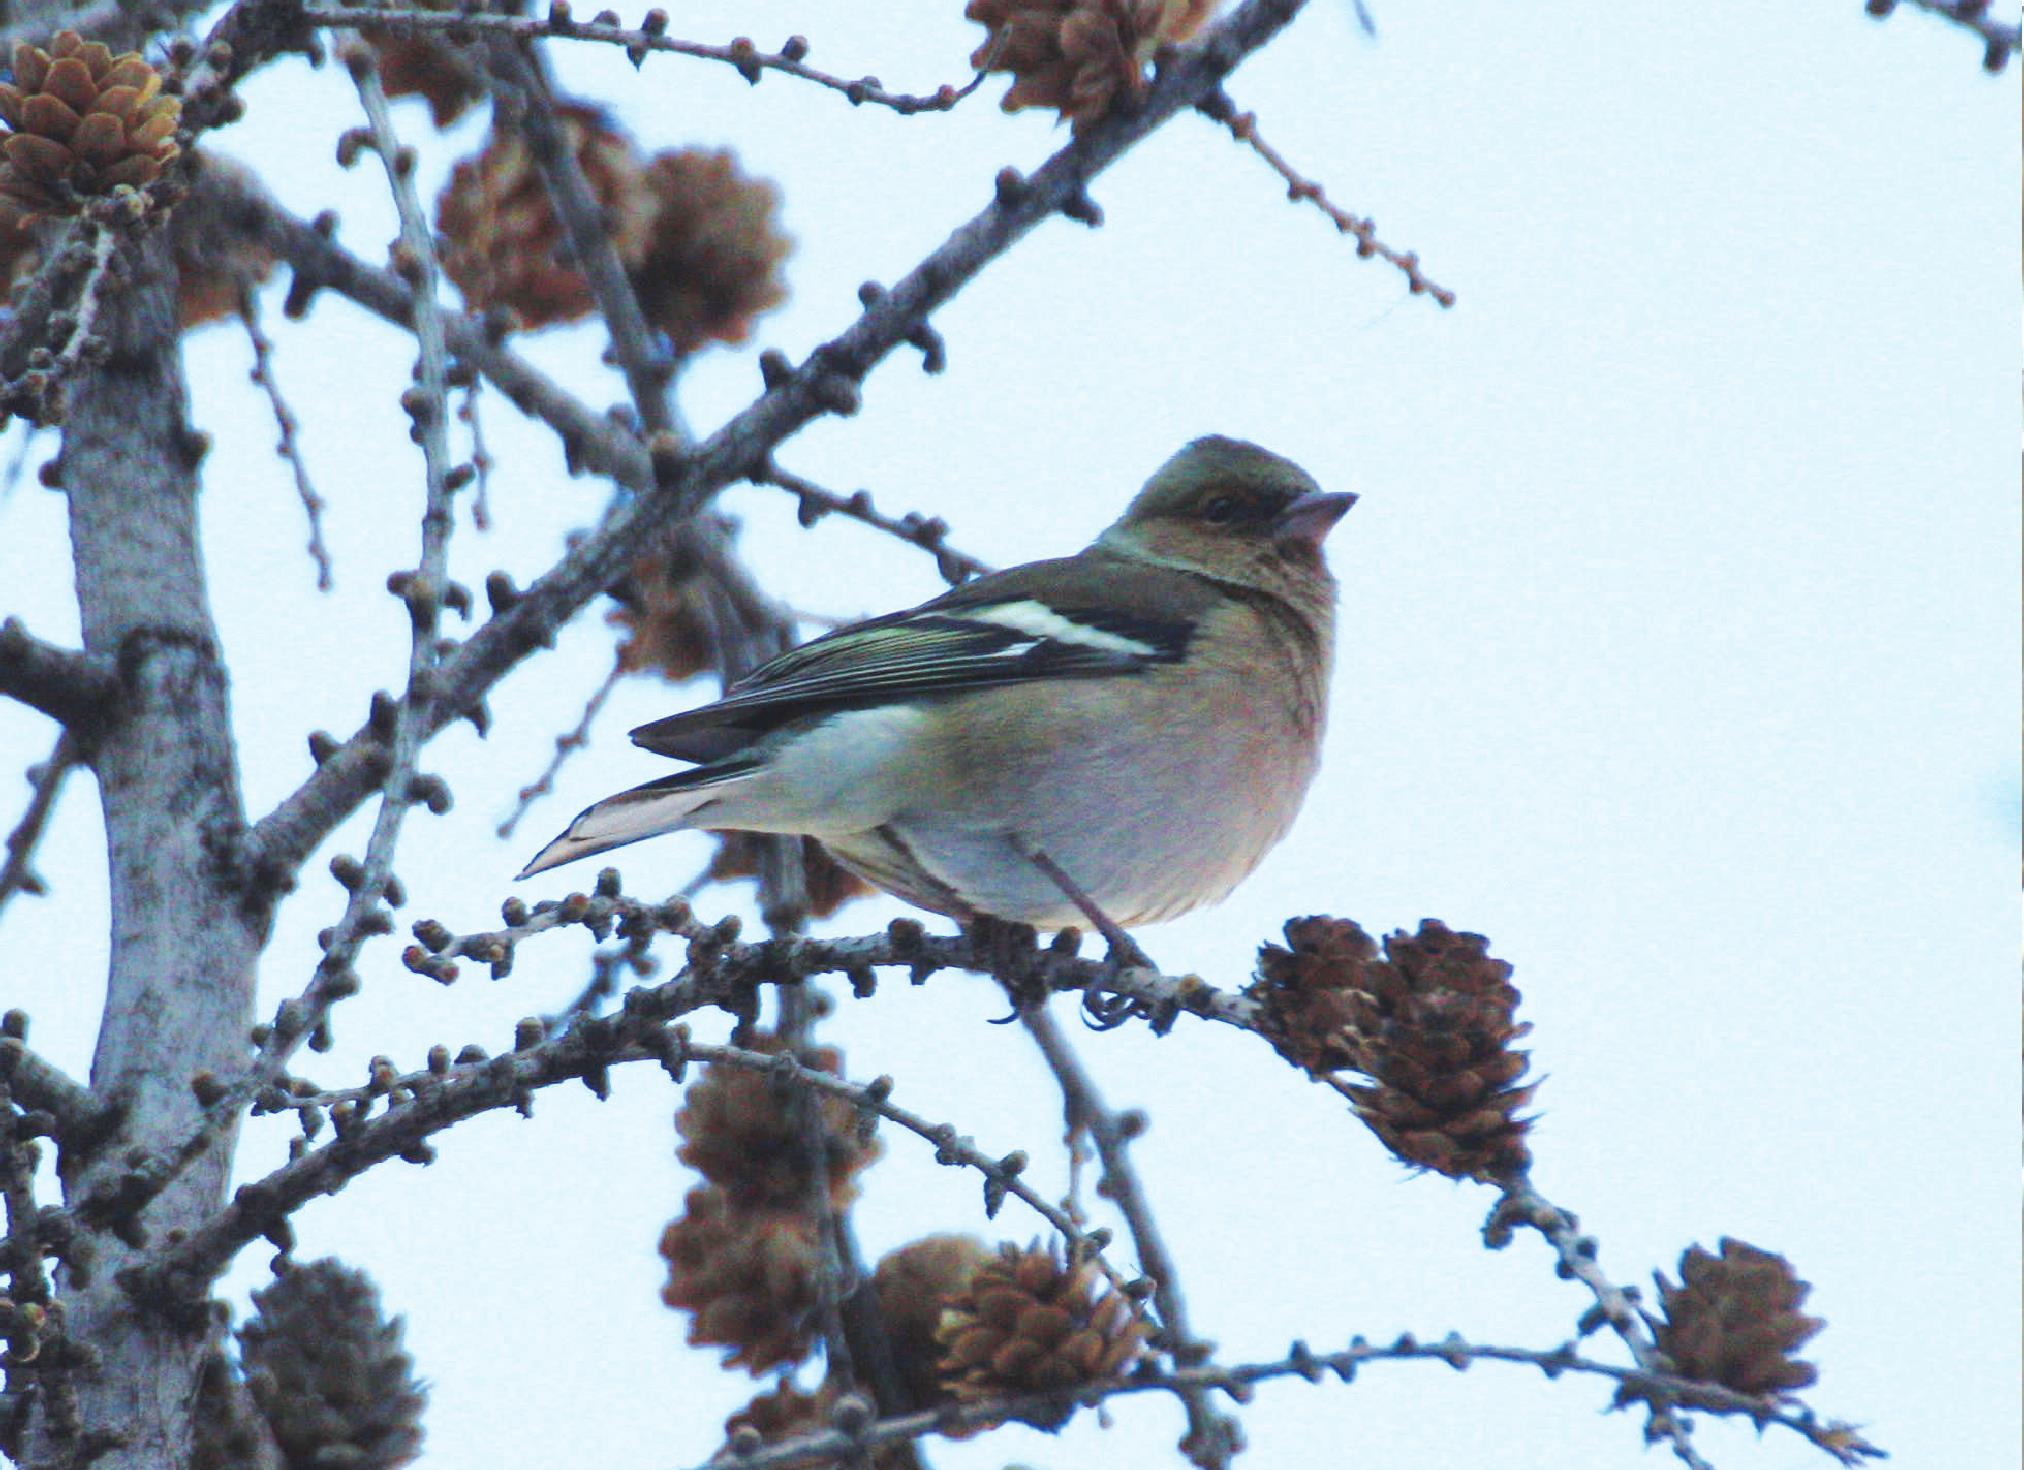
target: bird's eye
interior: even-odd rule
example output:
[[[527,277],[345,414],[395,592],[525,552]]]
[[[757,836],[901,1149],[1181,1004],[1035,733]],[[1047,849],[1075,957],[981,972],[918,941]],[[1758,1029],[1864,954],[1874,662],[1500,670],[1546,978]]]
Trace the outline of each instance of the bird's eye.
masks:
[[[1203,518],[1212,523],[1223,524],[1234,520],[1237,516],[1239,508],[1237,498],[1227,495],[1220,495],[1207,502],[1202,511]]]

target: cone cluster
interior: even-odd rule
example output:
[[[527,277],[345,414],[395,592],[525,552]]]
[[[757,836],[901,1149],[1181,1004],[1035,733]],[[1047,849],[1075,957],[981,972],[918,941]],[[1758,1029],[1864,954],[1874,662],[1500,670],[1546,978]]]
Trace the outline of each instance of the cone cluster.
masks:
[[[1010,73],[1015,80],[1001,104],[1007,113],[1029,107],[1051,108],[1080,129],[1119,108],[1139,105],[1148,87],[1146,68],[1159,46],[1185,41],[1197,31],[1215,6],[1215,0],[969,0],[964,16],[986,27],[988,38],[972,53],[971,64],[981,71]]]
[[[180,151],[176,138],[181,106],[179,98],[162,94],[162,76],[137,51],[118,54],[67,29],[55,35],[47,51],[21,42],[14,46],[10,82],[0,83],[0,119],[8,130],[0,140],[0,197],[16,211],[28,215],[73,215],[89,198],[106,196],[122,185],[141,188],[155,181]]]
[[[1811,1285],[1799,1279],[1786,1258],[1738,1240],[1723,1238],[1716,1256],[1695,1245],[1681,1255],[1678,1284],[1655,1272],[1661,1315],[1653,1324],[1656,1343],[1681,1376],[1755,1395],[1787,1393],[1814,1383],[1817,1373],[1813,1365],[1793,1357],[1799,1348],[1821,1330],[1825,1323],[1800,1312]]]
[[[1107,1290],[1093,1261],[1066,1262],[1049,1247],[1006,1245],[972,1272],[967,1288],[948,1298],[936,1332],[943,1351],[939,1371],[944,1386],[958,1402],[984,1401],[1010,1395],[1066,1390],[1109,1381],[1121,1376],[1140,1355],[1150,1326],[1132,1301],[1117,1290]],[[1033,1420],[1039,1428],[1055,1429],[1069,1417],[1073,1406],[1065,1406]]]
[[[757,316],[786,299],[779,271],[791,244],[775,227],[780,196],[772,184],[743,175],[729,151],[668,151],[649,159],[598,108],[560,103],[556,110],[648,323],[667,335],[679,352],[691,352],[711,341],[745,341]],[[566,234],[530,151],[518,134],[495,127],[483,151],[457,165],[436,209],[446,271],[473,309],[509,309],[527,329],[581,320],[596,308],[590,285],[568,254]]]
[[[1531,1029],[1514,1018],[1520,994],[1509,982],[1511,966],[1489,956],[1483,936],[1454,932],[1435,920],[1424,921],[1417,934],[1393,933],[1379,948],[1361,928],[1348,920],[1310,916],[1285,925],[1287,947],[1261,947],[1257,981],[1245,992],[1261,1009],[1261,1027],[1282,1055],[1318,1078],[1344,1071],[1362,1073],[1367,1083],[1336,1083],[1358,1115],[1402,1162],[1457,1178],[1494,1179],[1522,1171],[1529,1163],[1526,1133],[1530,1121],[1518,1113],[1531,1099],[1535,1085],[1521,1083],[1528,1057],[1514,1047]]]
[[[676,1119],[679,1158],[708,1181],[688,1193],[683,1212],[665,1228],[659,1247],[669,1272],[662,1294],[667,1305],[690,1314],[689,1343],[728,1347],[727,1365],[744,1367],[756,1376],[806,1359],[815,1347],[815,1313],[823,1252],[810,1194],[813,1167],[803,1108],[814,1108],[821,1129],[821,1168],[832,1210],[846,1209],[858,1192],[856,1176],[883,1152],[875,1139],[859,1139],[855,1109],[827,1095],[795,1094],[762,1072],[712,1063],[688,1089]],[[840,1068],[840,1053],[823,1047],[801,1054],[803,1066],[834,1073]],[[747,1039],[748,1048],[777,1053],[785,1049],[777,1039],[763,1034]]]

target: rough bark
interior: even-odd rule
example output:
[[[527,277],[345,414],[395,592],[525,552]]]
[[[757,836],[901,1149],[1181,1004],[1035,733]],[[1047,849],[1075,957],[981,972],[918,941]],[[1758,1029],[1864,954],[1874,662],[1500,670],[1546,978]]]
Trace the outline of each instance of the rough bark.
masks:
[[[175,274],[163,234],[123,247],[126,277],[113,291],[108,358],[73,386],[61,455],[86,653],[111,659],[123,684],[120,716],[102,734],[95,754],[110,867],[111,949],[105,1010],[89,1081],[96,1097],[123,1108],[117,1132],[84,1160],[71,1159],[62,1182],[72,1203],[116,1179],[132,1149],[161,1149],[192,1132],[199,1115],[190,1077],[201,1069],[226,1077],[243,1062],[252,1009],[254,968],[268,916],[241,903],[226,858],[244,823],[228,714],[227,677],[209,607],[198,533],[197,466],[202,447],[185,420],[186,395],[175,322]],[[191,1438],[190,1408],[208,1335],[200,1311],[178,1320],[136,1306],[118,1282],[135,1246],[101,1235],[88,1273],[67,1272],[60,1294],[69,1333],[97,1356],[75,1379],[86,1442],[118,1437],[96,1466],[124,1470],[185,1464]],[[149,1237],[194,1225],[222,1204],[234,1135],[230,1131],[151,1203],[138,1220]],[[63,1455],[45,1423],[31,1433],[31,1463]]]

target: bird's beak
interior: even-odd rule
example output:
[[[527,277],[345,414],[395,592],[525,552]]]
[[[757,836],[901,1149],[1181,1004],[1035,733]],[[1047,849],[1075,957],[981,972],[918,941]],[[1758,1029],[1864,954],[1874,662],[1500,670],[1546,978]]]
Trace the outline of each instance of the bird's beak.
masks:
[[[1317,491],[1302,495],[1280,513],[1275,527],[1276,539],[1297,541],[1317,550],[1326,536],[1358,498],[1354,493],[1326,493]]]

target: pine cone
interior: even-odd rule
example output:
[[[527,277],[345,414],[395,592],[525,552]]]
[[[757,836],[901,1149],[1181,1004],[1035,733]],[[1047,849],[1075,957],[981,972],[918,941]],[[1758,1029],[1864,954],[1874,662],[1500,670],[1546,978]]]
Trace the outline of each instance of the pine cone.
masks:
[[[1814,1383],[1818,1370],[1791,1355],[1825,1326],[1798,1311],[1811,1289],[1782,1256],[1730,1238],[1721,1239],[1719,1258],[1694,1245],[1682,1255],[1679,1265],[1681,1284],[1675,1285],[1661,1273],[1654,1273],[1663,1317],[1652,1322],[1657,1343],[1680,1376],[1754,1395],[1787,1393]]]
[[[716,633],[701,568],[678,537],[669,537],[663,547],[634,561],[629,576],[610,589],[615,606],[607,614],[607,623],[623,631],[616,653],[620,667],[626,673],[654,672],[669,682],[682,682],[713,667],[716,661]]]
[[[1094,1262],[1067,1265],[1050,1249],[1037,1245],[1024,1249],[1008,1244],[974,1271],[968,1287],[946,1305],[936,1333],[943,1348],[942,1384],[958,1401],[975,1402],[1004,1396],[1078,1388],[1119,1378],[1139,1355],[1149,1327],[1129,1297],[1105,1289]],[[1031,1419],[1038,1428],[1055,1430],[1070,1417],[1072,1405]]]
[[[674,1124],[683,1139],[676,1156],[722,1190],[732,1208],[742,1211],[802,1211],[809,1205],[808,1139],[793,1094],[769,1076],[746,1067],[712,1062],[686,1090]],[[806,1101],[819,1108],[832,1207],[844,1210],[857,1196],[856,1175],[882,1155],[883,1145],[875,1138],[859,1141],[857,1110],[843,1099],[808,1092]],[[841,1054],[826,1046],[802,1053],[804,1067],[840,1076]],[[775,1036],[759,1032],[746,1041],[747,1048],[776,1056],[785,1049]]]
[[[895,1369],[908,1394],[910,1410],[928,1409],[949,1398],[938,1370],[942,1351],[937,1334],[944,1310],[969,1290],[976,1271],[994,1259],[994,1253],[979,1239],[971,1235],[937,1234],[917,1240],[886,1254],[877,1265],[873,1285]]]
[[[458,164],[437,205],[437,228],[446,243],[442,264],[472,310],[509,307],[529,329],[582,319],[596,307],[593,293],[578,267],[566,260],[567,239],[530,150],[519,136],[495,128],[481,153]],[[642,250],[653,204],[643,185],[640,159],[634,146],[597,107],[558,103],[556,113],[622,260],[634,260]]]
[[[691,149],[658,154],[647,167],[646,184],[655,205],[644,253],[633,260],[632,278],[644,315],[685,354],[713,340],[735,345],[747,339],[757,316],[787,299],[779,269],[792,244],[775,226],[780,194],[774,184],[742,175],[731,152]]]
[[[420,1418],[426,1396],[401,1345],[402,1323],[384,1318],[371,1279],[333,1259],[291,1266],[270,1287],[254,1294],[255,1315],[238,1331],[244,1377],[289,1470],[391,1470],[416,1458],[422,1441]]]
[[[1345,1069],[1363,1073],[1371,1084],[1336,1084],[1362,1118],[1401,1161],[1456,1178],[1495,1179],[1524,1169],[1531,1160],[1525,1139],[1530,1120],[1517,1115],[1532,1097],[1536,1085],[1518,1085],[1527,1065],[1527,1055],[1512,1048],[1531,1028],[1514,1020],[1519,994],[1509,983],[1510,966],[1489,956],[1482,936],[1456,933],[1434,920],[1423,921],[1417,936],[1398,931],[1385,940],[1386,960],[1378,961],[1369,937],[1350,921],[1320,917],[1290,921],[1285,930],[1291,950],[1261,947],[1258,981],[1246,991],[1264,1010],[1263,1028],[1281,1054],[1316,1076]]]
[[[439,32],[381,27],[360,27],[358,34],[376,50],[381,84],[388,98],[419,96],[427,102],[433,125],[440,130],[450,126],[487,94],[483,72],[458,45]],[[436,12],[464,9],[458,0],[412,0],[415,8]],[[476,9],[498,8],[479,4]],[[525,7],[515,6],[513,14]]]
[[[814,1349],[813,1316],[816,1308],[820,1249],[814,1223],[805,1215],[777,1211],[748,1214],[734,1209],[724,1189],[702,1185],[687,1194],[684,1213],[666,1226],[659,1248],[670,1269],[661,1297],[669,1306],[693,1314],[687,1340],[693,1346],[716,1344],[732,1348],[724,1365],[745,1367],[754,1377],[806,1359]]]
[[[260,182],[246,166],[229,157],[206,150],[191,151],[192,188],[170,219],[171,243],[178,270],[178,318],[183,330],[239,315],[242,301],[271,276],[278,258],[257,235],[233,218],[232,200],[261,191]]]
[[[141,188],[155,181],[180,151],[176,138],[181,106],[179,98],[162,95],[162,76],[136,51],[115,56],[105,44],[84,41],[75,31],[57,33],[48,52],[17,42],[12,55],[12,82],[0,84],[0,118],[11,131],[0,137],[0,195],[17,211],[31,215],[74,214],[83,198],[105,196],[121,185]]]
[[[971,56],[971,65],[983,71],[1009,73],[1016,79],[1000,105],[1008,113],[1028,107],[1051,107],[1078,129],[1105,116],[1119,105],[1137,106],[1147,90],[1146,66],[1161,45],[1183,42],[1195,33],[1214,7],[1215,0],[970,0],[964,16],[985,26],[990,34]]]

